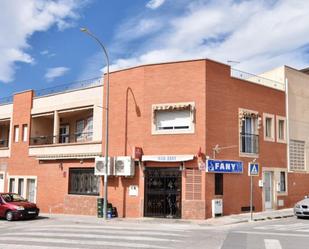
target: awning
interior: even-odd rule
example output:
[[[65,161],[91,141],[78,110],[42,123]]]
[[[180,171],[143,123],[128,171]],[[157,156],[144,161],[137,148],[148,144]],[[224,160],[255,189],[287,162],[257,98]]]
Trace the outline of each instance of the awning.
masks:
[[[194,155],[143,155],[142,157],[142,161],[146,161],[163,162],[177,162],[190,161],[194,159]]]
[[[68,159],[89,159],[94,158],[98,156],[101,156],[101,153],[87,153],[83,154],[64,154],[46,155],[42,155],[36,156],[36,159],[39,160],[51,160]]]
[[[194,105],[193,103],[169,103],[165,104],[159,104],[153,105],[153,109],[154,111],[157,110],[180,110],[185,109],[189,108],[187,109],[191,109],[195,106]]]

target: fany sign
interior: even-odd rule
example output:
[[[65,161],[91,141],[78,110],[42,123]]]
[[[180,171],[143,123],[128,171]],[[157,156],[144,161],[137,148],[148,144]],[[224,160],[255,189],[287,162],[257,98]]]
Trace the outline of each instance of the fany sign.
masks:
[[[207,160],[206,167],[206,172],[213,173],[243,173],[243,162],[239,161],[218,160]]]

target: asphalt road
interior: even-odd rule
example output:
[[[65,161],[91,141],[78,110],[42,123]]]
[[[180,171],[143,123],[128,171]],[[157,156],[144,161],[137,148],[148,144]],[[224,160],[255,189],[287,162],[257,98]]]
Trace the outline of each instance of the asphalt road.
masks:
[[[169,248],[185,249],[190,248],[205,249],[286,249],[309,249],[309,219],[305,220],[301,220],[294,218],[288,218],[276,220],[247,223],[225,226],[213,226],[197,223],[157,220],[136,221],[132,220],[105,222],[103,220],[92,218],[68,216],[50,216],[52,217],[26,221],[8,222],[4,220],[0,220],[0,249],[45,249],[68,248],[139,248],[156,248],[160,249]]]

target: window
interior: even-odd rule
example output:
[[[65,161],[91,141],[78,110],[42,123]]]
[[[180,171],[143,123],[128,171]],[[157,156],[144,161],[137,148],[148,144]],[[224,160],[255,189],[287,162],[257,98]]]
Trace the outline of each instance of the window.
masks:
[[[286,141],[286,119],[283,117],[277,116],[277,142],[280,142],[285,143]]]
[[[286,172],[282,171],[281,173],[280,171],[280,175],[279,188],[279,192],[286,192]]]
[[[24,192],[24,179],[23,178],[19,178],[18,181],[18,194],[22,196],[23,196]]]
[[[296,171],[301,171],[305,170],[305,141],[295,140],[291,139],[290,142],[289,148],[290,152],[290,169]]]
[[[221,173],[217,173],[213,174],[215,175],[215,195],[223,195],[223,174]]]
[[[259,148],[257,131],[258,123],[258,119],[256,115],[251,115],[253,116],[246,116],[242,118],[241,126],[240,143],[240,149],[242,153],[254,154],[258,154],[258,146]]]
[[[269,141],[275,141],[274,132],[275,127],[274,126],[274,115],[265,113],[263,114],[264,120],[264,140]]]
[[[17,125],[15,126],[14,127],[14,142],[18,142],[19,138],[19,126]]]
[[[99,189],[100,183],[99,176],[94,175],[94,168],[70,168],[69,171],[69,194],[86,195],[99,195]]]
[[[178,104],[169,104],[155,105],[151,108],[153,108],[153,121],[152,134],[160,134],[183,133],[194,133],[194,103],[180,103]]]
[[[9,183],[9,191],[10,193],[14,193],[15,191],[15,179],[14,178],[10,178]]]
[[[83,141],[84,124],[84,120],[79,120],[77,121],[76,122],[76,141],[78,142]]]
[[[86,135],[86,140],[92,140],[93,136],[93,117],[89,117],[87,120],[85,129]]]
[[[23,142],[26,142],[27,141],[28,133],[28,128],[27,124],[25,124],[23,125],[22,134]]]

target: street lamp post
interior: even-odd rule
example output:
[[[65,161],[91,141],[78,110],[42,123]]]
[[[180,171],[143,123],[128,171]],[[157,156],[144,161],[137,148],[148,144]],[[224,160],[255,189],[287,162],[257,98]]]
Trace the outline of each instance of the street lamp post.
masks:
[[[107,219],[107,211],[108,191],[108,157],[109,127],[109,59],[108,54],[106,49],[100,40],[86,28],[81,28],[80,30],[85,33],[91,37],[99,44],[103,51],[106,58],[107,70],[106,91],[106,105],[104,109],[106,114],[105,119],[105,165],[104,184],[104,211],[103,215],[104,219]]]

